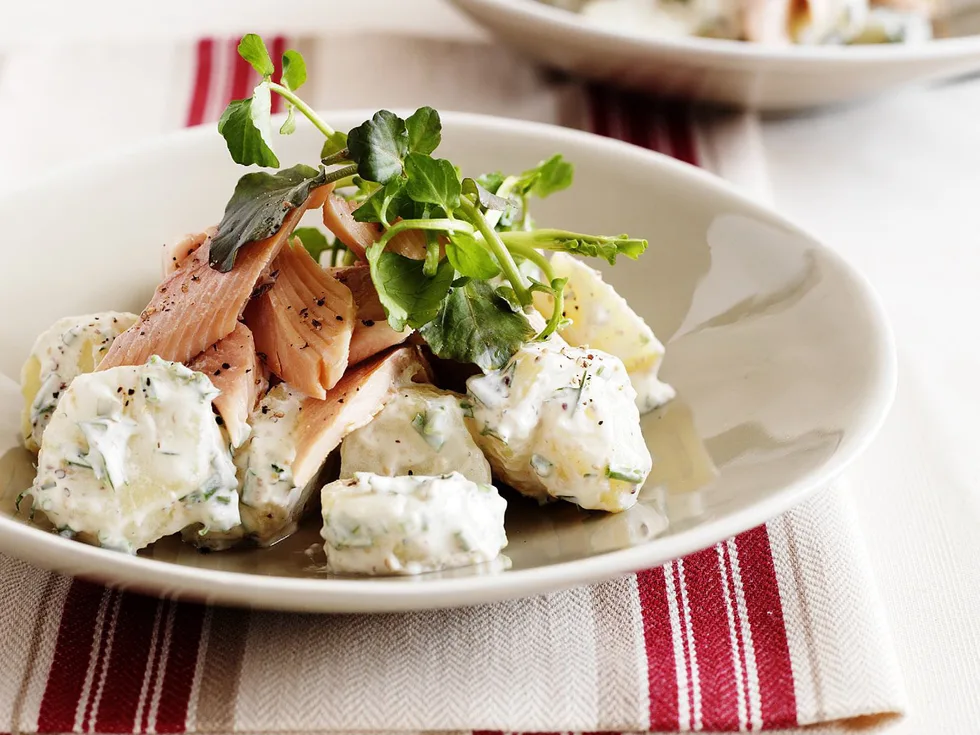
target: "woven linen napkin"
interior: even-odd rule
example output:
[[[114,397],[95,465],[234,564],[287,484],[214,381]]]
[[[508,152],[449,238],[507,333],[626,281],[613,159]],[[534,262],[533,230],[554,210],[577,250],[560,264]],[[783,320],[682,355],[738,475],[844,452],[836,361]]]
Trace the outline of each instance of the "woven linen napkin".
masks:
[[[150,599],[55,575],[0,556],[0,732],[191,733],[203,732],[454,731],[530,732],[727,731],[794,728],[801,725],[870,726],[902,713],[905,695],[858,529],[846,494],[840,486],[821,492],[769,524],[662,567],[590,587],[493,605],[400,615],[320,616],[244,611]],[[306,97],[322,108],[419,105],[499,114],[571,125],[627,140],[712,169],[765,199],[767,192],[755,121],[751,116],[720,117],[553,77],[492,46],[386,36],[298,42],[314,72]],[[48,49],[43,59],[10,56],[0,79],[0,105],[6,110],[44,109],[51,99],[74,105],[76,125],[59,131],[62,150],[82,141],[89,149],[112,146],[120,136],[161,132],[185,125],[212,124],[229,99],[245,96],[256,81],[250,68],[236,57],[234,39],[205,39],[185,44]],[[0,132],[26,143],[3,154],[16,169],[55,163],[55,154],[28,143],[45,132],[9,117],[0,122]],[[98,80],[108,78],[129,91],[130,105],[115,107]],[[369,47],[372,61],[330,75],[330,59],[354,59]],[[276,59],[288,42],[279,36],[269,44]],[[32,84],[16,81],[29,67]]]

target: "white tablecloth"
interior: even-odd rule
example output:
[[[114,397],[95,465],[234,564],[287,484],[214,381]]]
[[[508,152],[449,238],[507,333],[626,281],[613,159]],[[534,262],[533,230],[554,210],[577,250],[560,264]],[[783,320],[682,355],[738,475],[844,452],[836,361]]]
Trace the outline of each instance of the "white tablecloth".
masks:
[[[901,375],[896,406],[878,441],[847,476],[903,670],[910,700],[907,717],[887,730],[892,733],[969,733],[980,729],[980,533],[980,475],[972,466],[978,433],[972,426],[980,398],[980,350],[969,331],[971,316],[980,313],[980,244],[976,229],[980,215],[980,146],[975,144],[980,113],[980,82],[969,82],[909,91],[854,108],[759,122],[757,145],[745,152],[759,161],[753,181],[744,182],[757,192],[769,190],[775,205],[848,257],[869,275],[886,302],[899,342]],[[34,36],[46,26],[21,8],[21,26],[0,22],[0,187],[62,162],[132,140],[139,132],[123,124],[96,138],[75,139],[63,111],[71,109],[71,96],[59,98],[57,111],[26,108],[37,80],[32,73],[37,56],[71,44],[77,74],[93,73],[85,65],[85,46],[125,22],[151,37],[148,50],[166,53],[167,45],[151,12],[141,18],[119,16],[90,34],[94,19],[63,9],[46,34]],[[481,36],[443,6],[429,0],[360,0],[375,4],[387,30],[407,18],[417,27],[420,13],[433,12],[428,31],[469,39]],[[241,30],[230,22],[226,4],[203,6],[172,2],[168,11],[173,30],[183,34]],[[135,114],[184,114],[155,107],[152,78],[141,89],[127,90],[120,102],[120,121]],[[281,14],[281,31],[295,32],[324,23],[313,5],[299,2]],[[233,22],[247,22],[259,11],[254,3],[245,1]],[[757,125],[750,117],[738,125]]]
[[[980,477],[977,467],[980,347],[971,335],[980,311],[978,228],[980,224],[980,136],[976,123],[980,108],[980,82],[966,79],[960,83],[902,93],[868,105],[792,119],[768,120],[762,125],[765,156],[777,206],[842,253],[868,274],[884,300],[899,344],[900,374],[896,404],[880,438],[848,474],[863,531],[900,659],[910,699],[908,715],[894,733],[973,733],[980,729]]]

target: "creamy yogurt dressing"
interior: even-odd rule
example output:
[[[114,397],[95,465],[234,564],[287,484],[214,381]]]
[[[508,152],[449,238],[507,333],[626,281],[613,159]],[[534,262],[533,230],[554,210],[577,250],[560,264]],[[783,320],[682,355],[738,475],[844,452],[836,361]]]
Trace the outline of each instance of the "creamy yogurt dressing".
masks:
[[[437,476],[412,476],[388,477],[359,471],[350,479],[338,480],[325,486],[321,491],[324,547],[329,572],[344,574],[415,574],[486,562],[496,558],[507,542],[504,526],[505,501],[491,485],[472,482],[459,473]]]
[[[385,476],[418,475],[438,476],[456,471],[473,482],[487,484],[491,482],[490,465],[470,435],[464,423],[464,412],[471,409],[464,397],[426,385],[412,385],[400,389],[389,401],[381,412],[366,426],[347,435],[341,447],[341,478],[349,478],[360,472],[371,472]]]
[[[804,2],[752,0],[597,0],[544,0],[551,4],[577,12],[599,25],[665,37],[698,36],[744,40],[777,44],[793,43],[802,45],[892,43],[917,43],[933,38],[932,22],[927,11],[914,12],[883,7],[869,7],[869,0],[808,0]]]
[[[572,322],[561,330],[561,337],[572,346],[588,346],[614,355],[623,361],[637,395],[637,405],[641,413],[647,413],[675,397],[673,388],[659,380],[659,372],[665,353],[665,348],[648,325],[598,272],[575,257],[564,253],[556,253],[550,261],[556,276],[566,278],[564,313]],[[552,303],[548,297],[537,294],[534,303],[547,317],[552,311]]]
[[[564,499],[590,509],[621,511],[634,505],[639,491],[652,467],[652,460],[641,433],[635,392],[621,360],[599,350],[568,346],[557,340],[526,343],[503,369],[470,378],[466,385],[472,406],[471,431],[498,476],[521,492],[542,501],[554,498]]]
[[[738,38],[740,29],[737,3],[725,0],[592,0],[583,5],[580,12],[595,23],[616,28],[626,28],[648,34],[668,37],[705,36],[724,38]]]
[[[895,43],[921,43],[933,39],[933,27],[928,17],[920,13],[901,11],[884,7],[874,7],[868,12],[865,24],[859,33],[849,39],[851,43],[860,44]]]
[[[24,404],[22,427],[25,445],[32,451],[38,451],[44,431],[61,396],[76,376],[93,371],[108,351],[113,340],[135,322],[138,317],[132,313],[110,312],[63,318],[57,321],[37,338],[30,355],[22,370],[21,381]]]
[[[38,474],[31,490],[35,504],[63,534],[96,541],[103,546],[133,553],[153,542],[195,524],[224,531],[239,524],[238,487],[234,464],[211,408],[218,392],[205,375],[154,357],[145,365],[120,367],[76,376],[60,398],[43,437],[38,460]]]
[[[860,34],[866,26],[869,14],[868,0],[811,0],[799,6],[791,4],[790,31],[792,39],[796,44],[805,45],[836,44],[849,42]]]
[[[282,382],[267,393],[250,417],[252,432],[249,440],[236,455],[235,460],[242,480],[241,499],[242,529],[261,543],[273,543],[292,531],[315,487],[315,478],[299,488],[294,481],[292,467],[297,455],[296,437],[301,417],[301,407],[305,396]]]

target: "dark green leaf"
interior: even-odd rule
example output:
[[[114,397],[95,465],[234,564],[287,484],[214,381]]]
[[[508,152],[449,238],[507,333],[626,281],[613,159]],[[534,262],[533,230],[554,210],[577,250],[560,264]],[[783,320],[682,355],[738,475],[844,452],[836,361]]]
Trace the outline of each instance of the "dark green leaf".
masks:
[[[465,363],[473,363],[485,370],[500,369],[525,342],[535,334],[523,313],[513,311],[505,300],[496,294],[492,286],[484,281],[471,281],[464,286],[453,289],[443,303],[436,317],[421,329],[421,334],[435,354],[439,357]]]
[[[274,74],[275,70],[274,66],[263,39],[258,34],[248,34],[243,36],[238,46],[238,54],[250,64],[261,77],[268,78]]]
[[[398,217],[406,218],[407,210],[413,204],[404,191],[405,187],[405,179],[398,177],[390,180],[366,200],[353,214],[355,221],[371,223],[380,223],[389,222]]]
[[[372,280],[387,314],[389,323],[395,331],[400,331],[407,325],[417,329],[433,319],[439,311],[440,305],[446,296],[454,276],[454,269],[446,259],[440,263],[434,277],[430,278],[423,274],[424,262],[386,251],[378,252],[376,248],[369,248],[367,254],[371,269]]]
[[[230,154],[235,162],[244,165],[256,164],[265,167],[279,167],[279,160],[266,141],[271,138],[270,121],[271,102],[268,98],[268,88],[262,85],[255,90],[265,89],[265,95],[242,100],[232,101],[224,111],[218,123],[218,131],[225,139]]]
[[[506,211],[509,205],[507,200],[494,194],[484,187],[477,181],[471,178],[467,178],[462,180],[462,191],[465,195],[474,197],[482,208],[489,210]]]
[[[486,280],[492,278],[500,273],[500,267],[484,246],[479,243],[473,236],[463,232],[449,234],[449,241],[446,245],[446,254],[453,266],[461,275],[466,276],[479,280]]]
[[[635,260],[647,249],[648,241],[641,239],[629,238],[628,235],[610,236],[596,236],[553,229],[541,229],[528,232],[512,232],[500,233],[505,244],[522,245],[540,249],[565,252],[588,257],[601,257],[614,265],[618,254]]]
[[[274,174],[260,172],[247,174],[239,179],[232,197],[228,203],[210,248],[210,265],[223,273],[232,269],[238,251],[247,244],[269,237],[278,232],[289,212],[303,204],[313,189],[326,180],[326,173],[301,164]]]
[[[347,144],[353,161],[359,165],[358,173],[363,178],[381,183],[385,183],[393,177],[401,175],[403,168],[403,160],[408,150],[408,136],[405,121],[389,111],[381,110],[369,120],[349,132]]]
[[[307,78],[307,70],[305,61],[300,52],[291,49],[286,51],[283,55],[282,60],[282,82],[289,90],[296,90],[304,84]]]
[[[321,253],[330,248],[331,246],[325,234],[317,228],[313,227],[302,227],[295,230],[293,235],[301,240],[304,247],[315,260],[319,261]]]
[[[405,170],[408,178],[406,192],[414,201],[440,206],[445,212],[450,213],[458,207],[461,193],[461,183],[456,170],[452,163],[443,159],[434,159],[425,154],[411,153],[405,158]]]
[[[442,124],[438,112],[430,107],[421,107],[406,120],[406,125],[408,136],[408,151],[425,154],[430,154],[437,148],[441,141]]]
[[[348,137],[344,132],[336,131],[333,135],[328,137],[322,146],[320,155],[321,159],[331,156],[347,148],[347,141]]]
[[[384,208],[384,187],[378,189],[363,202],[353,213],[353,217],[355,221],[365,223],[381,223],[381,213]]]
[[[523,308],[518,298],[516,293],[512,287],[507,285],[503,285],[496,287],[495,292],[499,298],[503,300],[511,309],[512,311],[521,312]]]

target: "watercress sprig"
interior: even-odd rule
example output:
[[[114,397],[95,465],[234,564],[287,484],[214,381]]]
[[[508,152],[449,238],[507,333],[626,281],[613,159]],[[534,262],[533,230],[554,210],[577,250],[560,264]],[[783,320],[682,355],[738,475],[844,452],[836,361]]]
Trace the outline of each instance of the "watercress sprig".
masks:
[[[295,93],[306,81],[306,62],[294,49],[283,54],[281,83],[271,81],[276,69],[261,38],[251,33],[240,40],[239,52],[263,78],[248,99],[231,102],[218,125],[236,163],[274,167],[281,165],[272,147],[271,94],[279,94],[286,102],[287,118],[278,131],[286,136],[295,130],[297,113],[307,118],[325,137],[318,170],[301,165],[272,174],[248,174],[240,180],[210,249],[213,267],[229,270],[241,246],[276,233],[289,209],[300,204],[313,188],[332,182],[358,205],[353,215],[356,221],[379,224],[383,234],[365,251],[372,279],[392,328],[417,328],[437,356],[476,364],[485,370],[502,367],[522,344],[536,336],[527,316],[533,308],[533,295],[541,291],[555,300],[552,316],[537,337],[543,340],[562,327],[565,279],[557,278],[542,250],[562,251],[614,262],[619,254],[635,259],[646,249],[647,241],[621,236],[596,236],[555,229],[535,230],[529,211],[529,199],[546,197],[572,185],[573,167],[558,154],[517,175],[493,173],[465,179],[450,161],[432,156],[442,141],[442,124],[437,110],[423,106],[405,119],[385,109],[345,134],[330,127]],[[425,242],[424,259],[412,259],[393,249],[393,243],[413,232]],[[310,252],[319,257],[329,245],[316,231],[299,233]],[[542,276],[532,279],[521,270],[527,260]]]
[[[218,130],[225,139],[231,156],[237,164],[279,168],[280,162],[272,148],[271,94],[276,93],[286,101],[287,117],[279,132],[288,135],[295,131],[295,111],[299,110],[325,136],[331,148],[321,155],[328,155],[346,147],[346,136],[336,131],[318,116],[295,92],[308,79],[305,61],[299,51],[289,50],[283,54],[281,83],[272,82],[275,68],[263,39],[255,34],[247,34],[240,40],[238,54],[251,65],[262,79],[248,99],[231,101],[219,120]]]

